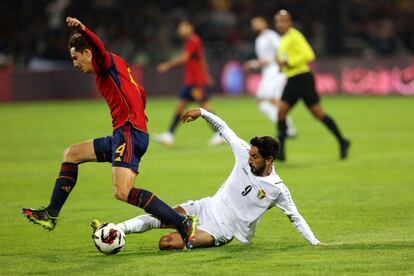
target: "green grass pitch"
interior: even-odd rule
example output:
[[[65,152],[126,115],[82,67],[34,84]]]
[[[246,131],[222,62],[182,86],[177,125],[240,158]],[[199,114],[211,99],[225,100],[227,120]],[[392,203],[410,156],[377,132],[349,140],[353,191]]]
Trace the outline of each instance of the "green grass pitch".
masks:
[[[343,131],[353,141],[349,160],[339,161],[336,141],[323,126],[313,119],[301,103],[291,113],[299,132],[297,139],[287,141],[288,162],[281,164],[276,163],[277,170],[289,188],[300,211],[320,240],[329,244],[325,247],[311,247],[303,240],[280,210],[274,208],[267,213],[259,224],[252,245],[243,245],[235,241],[225,247],[194,250],[190,252],[159,252],[157,239],[169,230],[157,230],[143,234],[129,235],[123,252],[113,256],[106,256],[98,252],[93,245],[89,226],[90,219],[97,218],[103,221],[119,222],[144,212],[113,198],[110,164],[93,163],[81,165],[77,185],[63,209],[56,229],[50,233],[28,222],[19,213],[21,207],[36,207],[47,205],[60,164],[64,148],[73,143],[111,134],[110,116],[105,103],[100,101],[82,101],[6,104],[0,105],[1,134],[0,139],[0,230],[0,275],[33,274],[65,275],[70,274],[181,275],[192,274],[295,275],[379,274],[384,275],[408,275],[414,272],[414,97],[324,97],[323,104],[327,112],[334,117]],[[212,134],[203,119],[189,125],[179,126],[174,147],[167,148],[151,142],[148,150],[141,163],[137,185],[151,190],[171,205],[190,199],[195,199],[214,194],[232,168],[234,160],[230,149],[224,145],[216,148],[208,147],[207,142]],[[258,112],[252,98],[215,98],[212,103],[215,111],[245,140],[257,135],[275,135],[275,127]],[[171,99],[149,99],[148,105],[150,133],[163,131],[170,122],[175,101]]]

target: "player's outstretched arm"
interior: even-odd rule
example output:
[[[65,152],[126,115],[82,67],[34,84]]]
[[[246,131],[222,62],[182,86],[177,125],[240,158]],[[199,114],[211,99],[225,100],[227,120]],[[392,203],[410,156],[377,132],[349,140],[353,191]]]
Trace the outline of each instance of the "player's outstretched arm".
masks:
[[[248,71],[256,69],[260,69],[269,65],[271,61],[266,60],[262,59],[253,59],[246,61],[243,65],[243,69],[246,71]]]
[[[202,108],[193,109],[188,111],[182,116],[181,120],[183,123],[187,122],[191,122],[201,117],[202,117],[209,123],[219,132],[222,137],[233,149],[240,144],[240,139],[228,125],[220,118],[212,113],[209,112]]]
[[[85,38],[88,42],[91,47],[92,53],[95,60],[101,67],[105,68],[109,68],[111,62],[109,54],[105,48],[104,44],[98,36],[90,30],[79,20],[77,18],[67,17],[66,22],[67,26],[77,32],[81,33]]]
[[[181,54],[170,60],[162,63],[157,66],[157,71],[158,73],[162,73],[166,72],[172,68],[183,64],[188,60],[190,56],[188,52],[183,51]]]

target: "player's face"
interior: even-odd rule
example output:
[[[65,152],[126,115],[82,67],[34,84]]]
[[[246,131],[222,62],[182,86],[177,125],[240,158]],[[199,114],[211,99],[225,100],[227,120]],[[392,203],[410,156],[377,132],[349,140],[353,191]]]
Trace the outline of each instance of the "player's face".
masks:
[[[253,18],[251,21],[251,28],[254,33],[258,34],[264,30],[267,26],[266,27],[266,22],[261,18]]]
[[[180,37],[184,39],[188,38],[191,34],[192,30],[192,25],[187,22],[183,22],[178,25],[177,32],[179,36]]]
[[[275,27],[278,32],[282,34],[286,33],[291,26],[292,23],[291,20],[290,16],[285,14],[277,14],[275,17]]]
[[[71,48],[70,51],[71,58],[73,62],[73,66],[78,69],[85,73],[89,73],[93,72],[92,63],[91,64],[92,56],[91,51],[87,49],[82,52],[76,51],[75,48]]]
[[[250,150],[249,153],[249,157],[248,161],[251,171],[254,175],[261,176],[263,176],[263,172],[265,171],[266,167],[266,161],[260,154],[257,147],[253,146]]]

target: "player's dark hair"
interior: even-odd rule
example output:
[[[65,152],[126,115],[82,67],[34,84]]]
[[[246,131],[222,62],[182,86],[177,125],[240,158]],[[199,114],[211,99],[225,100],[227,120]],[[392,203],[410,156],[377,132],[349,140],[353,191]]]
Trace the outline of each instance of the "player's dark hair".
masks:
[[[68,45],[68,49],[74,48],[76,52],[82,52],[86,49],[91,49],[90,45],[82,34],[78,33],[74,33],[76,34],[71,35],[69,39]]]
[[[280,142],[274,138],[269,136],[264,136],[260,137],[255,137],[250,140],[250,144],[253,146],[257,147],[260,154],[264,159],[268,159],[266,158],[271,157],[275,160],[279,152],[280,148]]]
[[[186,17],[183,17],[179,18],[177,22],[177,26],[183,23],[186,23],[194,27],[194,24],[190,18]]]

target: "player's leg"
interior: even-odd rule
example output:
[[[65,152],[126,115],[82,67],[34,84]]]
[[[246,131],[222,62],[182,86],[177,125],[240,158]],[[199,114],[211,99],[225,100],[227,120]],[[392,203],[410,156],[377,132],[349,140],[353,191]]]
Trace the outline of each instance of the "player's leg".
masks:
[[[140,215],[130,219],[117,224],[126,234],[141,233],[154,229],[165,228],[174,228],[174,225],[167,225],[162,223],[159,219],[152,215],[144,214],[146,215]],[[100,226],[100,222],[96,219],[92,221],[91,226],[96,230]],[[178,213],[185,216],[186,212],[179,206],[174,208]]]
[[[278,91],[276,90],[279,88],[281,79],[278,78],[278,74],[276,72],[272,72],[273,74],[267,73],[263,74],[258,86],[256,93],[257,103],[257,107],[271,122],[276,123],[277,121],[277,117],[278,109],[277,100],[282,95],[277,95]],[[275,101],[271,100],[275,99]]]
[[[182,239],[179,233],[175,232],[162,236],[159,242],[159,246],[160,250],[173,250],[182,249],[184,244]],[[215,240],[213,236],[212,236],[207,232],[200,229],[197,229],[192,243],[192,248],[194,248],[211,247],[215,245]]]
[[[295,138],[297,135],[297,131],[295,127],[292,119],[290,116],[286,116],[287,132],[287,137],[291,138]],[[275,99],[271,99],[270,102],[274,107],[275,117],[274,123],[277,123],[278,119],[278,115],[279,109],[281,105],[281,102],[279,98],[273,98]]]
[[[350,141],[344,138],[337,125],[333,118],[326,114],[325,113],[320,103],[320,100],[315,89],[314,79],[312,74],[307,74],[303,76],[302,81],[303,83],[303,87],[306,88],[307,93],[304,93],[304,100],[306,105],[307,105],[314,117],[321,121],[336,138],[339,144],[340,148],[340,158],[343,159],[347,158]]]
[[[175,232],[165,235],[160,238],[159,245],[160,250],[173,250],[182,249],[184,245],[183,240],[179,233]],[[192,244],[193,248],[207,247],[214,246],[215,240],[213,236],[207,232],[197,228]],[[182,207],[178,206],[175,208],[181,215],[187,215],[187,212]]]
[[[177,104],[176,105],[172,120],[171,121],[168,131],[164,132],[163,133],[154,135],[154,141],[162,143],[166,146],[172,146],[174,142],[174,134],[179,124],[182,115],[188,103],[192,101],[191,90],[192,92],[193,86],[184,86],[181,91],[179,95],[179,100]]]
[[[348,155],[348,152],[351,142],[343,136],[341,132],[334,119],[328,115],[324,113],[324,112],[320,104],[320,102],[309,107],[314,117],[320,120],[336,138],[339,144],[340,150],[340,159],[346,159]]]
[[[113,184],[115,197],[120,200],[143,209],[148,213],[153,215],[166,224],[174,226],[180,233],[186,241],[187,248],[191,247],[191,241],[195,233],[196,220],[190,217],[183,216],[170,207],[153,193],[147,190],[134,187],[135,182],[138,171],[138,165],[148,146],[148,134],[133,128],[128,124],[114,132],[112,149],[113,147],[113,166],[112,170],[113,178]]]
[[[134,187],[135,177],[136,179],[134,172],[127,168],[119,167],[113,167],[114,191],[116,198],[120,200],[143,209],[148,213],[154,216],[167,225],[172,225],[179,231],[181,236],[187,235],[190,240],[186,240],[191,242],[195,233],[195,226],[194,221],[190,218],[182,215],[173,209],[160,199],[153,193],[147,190]],[[191,243],[186,245],[191,248]]]
[[[287,121],[287,116],[289,112],[294,106],[299,98],[300,94],[299,88],[297,85],[295,78],[289,78],[281,96],[279,109],[278,114],[277,131],[278,129],[278,139],[281,145],[280,151],[277,159],[282,161],[286,159],[286,148],[285,141],[287,137],[287,128],[288,130]]]
[[[278,120],[277,124],[278,134],[278,139],[281,145],[277,159],[283,162],[286,158],[285,149],[285,141],[287,137],[287,125],[286,121],[287,115],[288,114],[291,107],[287,102],[281,101],[281,102],[278,113]]]
[[[309,226],[305,220],[298,211],[296,206],[288,189],[283,183],[277,184],[277,186],[279,191],[279,195],[277,197],[276,206],[282,210],[287,216],[290,221],[297,231],[312,245],[316,245],[320,243],[313,233]]]
[[[275,102],[272,102],[266,99],[258,99],[257,102],[257,106],[260,112],[261,111],[271,122],[276,123],[277,121],[277,114],[278,108]]]
[[[163,143],[164,145],[168,146],[172,146],[174,142],[174,134],[179,124],[180,120],[181,117],[185,108],[189,101],[185,100],[180,100],[176,105],[172,120],[171,121],[168,131],[162,133],[154,136],[154,141]]]
[[[162,228],[163,226],[160,220],[152,215],[144,214],[146,215],[140,215],[125,221],[117,224],[125,233],[126,234],[139,233],[143,233],[150,230]]]
[[[94,144],[92,140],[88,140],[81,143],[72,145],[65,149],[63,156],[63,162],[62,162],[58,178],[56,180],[49,205],[44,209],[39,209],[39,210],[27,208],[23,208],[22,212],[28,219],[37,224],[39,224],[49,230],[54,229],[58,215],[60,211],[77,181],[78,171],[78,165],[85,162],[96,161],[96,157],[94,149]]]

